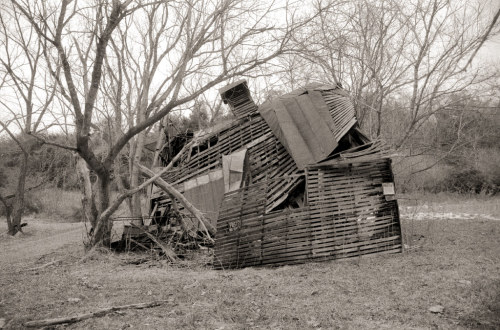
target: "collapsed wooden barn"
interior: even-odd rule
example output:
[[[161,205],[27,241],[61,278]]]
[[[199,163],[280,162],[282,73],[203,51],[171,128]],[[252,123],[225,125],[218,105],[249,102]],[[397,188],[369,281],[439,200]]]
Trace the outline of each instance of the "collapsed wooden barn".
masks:
[[[328,260],[377,253],[394,253],[402,251],[401,232],[397,201],[394,197],[394,188],[391,161],[380,141],[371,142],[358,128],[352,103],[344,90],[336,86],[320,84],[312,84],[257,106],[252,99],[246,81],[241,80],[220,90],[221,97],[237,118],[230,123],[214,128],[197,138],[197,142],[179,156],[172,170],[163,175],[163,179],[172,184],[195,206],[204,213],[216,230],[214,268],[233,268],[260,265],[273,265],[299,263],[311,260]],[[168,217],[173,202],[161,190],[154,190],[151,198],[152,214],[156,217]],[[171,143],[161,152],[164,164],[168,163],[180,148],[174,137]]]

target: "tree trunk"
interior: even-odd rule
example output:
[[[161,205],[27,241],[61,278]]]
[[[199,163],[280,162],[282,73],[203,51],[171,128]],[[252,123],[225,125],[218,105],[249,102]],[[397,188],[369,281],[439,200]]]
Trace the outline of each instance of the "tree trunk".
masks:
[[[384,96],[383,92],[381,92],[380,99],[378,103],[377,112],[377,124],[376,137],[379,138],[380,138],[381,132],[382,122],[382,118],[383,104]]]
[[[164,119],[159,122],[159,126],[157,138],[155,146],[155,150],[152,162],[150,169],[154,170],[154,166],[155,168],[159,162],[160,158],[160,153],[161,153],[165,138],[165,128],[167,121],[168,116],[164,118]]]
[[[21,165],[19,171],[18,178],[18,182],[14,199],[12,206],[11,218],[8,222],[8,232],[10,235],[14,235],[21,230],[21,222],[24,209],[25,189],[26,178],[28,167],[29,154],[23,151]]]
[[[2,198],[4,197],[0,195],[0,202],[2,202],[4,206],[6,218],[8,229],[9,232],[10,230],[10,229],[12,226],[11,217],[12,211],[12,207],[7,200],[7,198]]]
[[[105,172],[99,175],[96,184],[94,184],[95,194],[95,200],[98,216],[94,220],[91,242],[91,246],[100,245],[109,245],[111,241],[112,222],[109,216],[107,217],[102,217],[103,212],[110,206],[110,189],[111,183],[109,170]]]
[[[90,172],[85,161],[79,156],[75,155],[77,159],[76,164],[76,168],[83,196],[81,201],[85,220],[91,224],[92,229],[98,216],[98,214],[95,202],[90,175]]]
[[[91,246],[100,244],[105,245],[109,245],[111,237],[112,222],[109,217],[101,217],[102,213],[109,207],[111,194],[111,179],[109,170],[103,172],[97,175],[97,179],[95,183],[91,183],[90,172],[88,166],[84,159],[78,156],[77,169],[78,172],[83,194],[82,201],[82,206],[84,211],[85,219],[89,222],[91,227],[89,233]]]
[[[165,138],[165,127],[167,124],[167,117],[159,122],[159,126],[157,138],[156,142],[154,155],[150,169],[154,171],[154,169],[160,161],[160,153],[161,153]],[[154,187],[154,184],[151,184],[147,189],[147,196],[148,214],[151,214],[152,210],[151,199]]]
[[[140,162],[143,150],[144,144],[145,135],[144,131],[139,133],[135,142],[134,154],[132,160],[130,178],[130,188],[132,189],[140,185],[139,181],[140,173],[138,167],[135,165]],[[132,206],[131,215],[138,218],[142,217],[141,200],[141,192],[135,194],[131,196],[132,202]],[[142,225],[142,221],[134,221],[134,224],[138,225]]]
[[[131,148],[133,151],[130,156],[131,157],[130,168],[130,189],[134,189],[140,185],[139,180],[140,174],[139,170],[135,164],[140,162],[142,154],[144,147],[144,142],[145,134],[146,133],[142,132],[137,135],[137,138],[134,142],[134,148]],[[132,217],[138,218],[138,220],[133,220],[132,224],[140,226],[142,222],[141,193],[141,191],[131,196],[131,206],[130,212]]]

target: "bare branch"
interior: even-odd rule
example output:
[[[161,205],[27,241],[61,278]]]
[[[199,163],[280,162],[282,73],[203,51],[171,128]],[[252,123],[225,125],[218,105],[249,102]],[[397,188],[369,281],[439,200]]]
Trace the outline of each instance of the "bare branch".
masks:
[[[79,150],[76,147],[70,146],[47,140],[41,136],[38,135],[32,132],[29,132],[29,135],[32,136],[43,143],[44,144],[50,145],[64,149],[76,152]]]

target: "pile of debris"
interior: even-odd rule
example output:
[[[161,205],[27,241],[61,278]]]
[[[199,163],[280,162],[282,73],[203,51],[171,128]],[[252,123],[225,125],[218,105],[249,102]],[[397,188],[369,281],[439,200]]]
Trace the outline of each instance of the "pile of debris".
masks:
[[[148,251],[152,252],[156,255],[164,257],[169,261],[174,262],[181,258],[191,251],[203,248],[213,248],[214,242],[210,235],[202,231],[198,231],[194,224],[196,219],[191,215],[183,214],[175,210],[170,210],[161,216],[147,217],[121,217],[113,219],[115,223],[120,222],[126,223],[121,237],[113,243],[113,248],[120,251]]]
[[[401,232],[398,207],[395,195],[391,162],[387,148],[379,141],[370,141],[358,126],[353,105],[345,91],[339,86],[312,84],[258,106],[252,100],[246,81],[241,80],[219,90],[223,101],[229,105],[236,118],[232,121],[195,136],[192,140],[167,136],[166,140],[176,144],[164,146],[159,156],[172,168],[158,168],[162,175],[151,195],[151,218],[167,219],[166,224],[172,224],[177,216],[183,233],[180,237],[197,239],[215,234],[215,252],[214,267],[221,268],[287,264],[352,257],[376,253],[396,253],[402,251]],[[202,213],[186,225],[182,222],[194,209]],[[167,242],[176,234],[169,232],[161,241]],[[181,193],[174,196],[167,185]],[[185,141],[181,151],[179,143]],[[148,227],[157,225],[149,222]]]

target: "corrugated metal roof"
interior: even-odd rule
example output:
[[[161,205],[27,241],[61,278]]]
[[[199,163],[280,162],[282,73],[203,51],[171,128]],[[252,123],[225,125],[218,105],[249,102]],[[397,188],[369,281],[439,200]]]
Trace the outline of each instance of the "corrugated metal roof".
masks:
[[[317,84],[312,84],[271,101],[265,102],[258,110],[275,135],[291,155],[300,170],[309,164],[316,163],[328,157],[337,146],[337,142],[354,123],[354,112],[349,108],[341,106],[336,109],[330,109],[320,91],[337,89],[333,86]],[[334,120],[339,117],[343,120]]]

